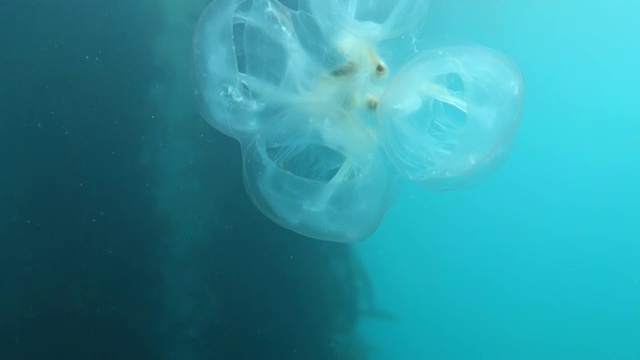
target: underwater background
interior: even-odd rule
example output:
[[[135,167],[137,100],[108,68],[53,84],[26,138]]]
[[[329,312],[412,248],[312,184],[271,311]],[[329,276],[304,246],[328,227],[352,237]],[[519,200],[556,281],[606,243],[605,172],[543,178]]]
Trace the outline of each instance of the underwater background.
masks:
[[[276,226],[253,207],[242,186],[239,145],[208,126],[196,111],[191,70],[193,28],[207,0],[24,1],[0,3],[0,359],[640,359],[640,113],[636,91],[640,80],[639,3],[621,0],[605,2],[559,1],[431,0],[428,24],[435,44],[476,43],[493,47],[518,61],[524,74],[526,91],[524,115],[513,150],[505,165],[475,188],[435,194],[409,183],[372,238],[352,246],[307,239]]]

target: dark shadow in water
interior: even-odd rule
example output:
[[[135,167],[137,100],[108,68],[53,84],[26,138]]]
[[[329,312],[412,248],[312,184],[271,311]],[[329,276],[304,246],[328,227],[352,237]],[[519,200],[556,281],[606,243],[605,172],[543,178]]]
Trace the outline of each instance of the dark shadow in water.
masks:
[[[217,184],[225,195],[218,207],[224,213],[224,219],[206,250],[201,252],[196,262],[206,264],[207,284],[222,291],[217,293],[216,300],[219,313],[208,338],[216,341],[204,341],[203,348],[214,358],[253,359],[359,359],[364,353],[353,333],[358,315],[358,277],[354,268],[358,266],[351,248],[347,245],[307,239],[278,227],[256,210],[247,197],[241,179],[241,167],[237,144],[217,133],[214,148],[225,150],[211,152],[219,154],[238,154],[230,161],[216,161],[218,168],[215,174],[228,174],[223,178],[216,177]]]
[[[145,61],[150,51],[147,44],[154,27],[152,14],[134,13],[130,8],[131,1],[102,2],[62,1],[4,2],[0,7],[0,32],[6,35],[1,43],[0,156],[0,291],[3,295],[0,313],[0,358],[9,359],[140,358],[158,358],[148,329],[157,321],[159,277],[151,262],[158,237],[153,198],[145,186],[146,170],[138,166],[135,154],[139,152],[141,138],[152,124],[144,121],[139,106],[153,71]],[[135,35],[123,41],[120,28],[127,28]],[[112,19],[120,19],[118,24],[108,23]]]
[[[140,166],[137,157],[156,124],[146,110],[148,87],[155,74],[149,63],[155,16],[136,2],[121,0],[95,2],[54,0],[50,1],[11,1],[0,4],[0,33],[14,35],[0,43],[0,221],[0,359],[159,359],[168,357],[162,351],[171,340],[172,323],[167,323],[162,302],[164,289],[160,273],[163,231],[171,227],[156,216],[156,203],[148,185],[154,177],[150,168]],[[197,302],[214,309],[216,315],[200,333],[194,335],[191,347],[199,359],[360,359],[364,350],[351,334],[358,315],[358,294],[351,248],[302,238],[270,223],[249,203],[241,183],[238,148],[231,140],[209,131],[210,141],[202,150],[212,154],[199,177],[216,183],[216,191],[224,194],[221,203],[212,204],[221,215],[208,219],[215,224],[210,242],[193,255],[193,262],[204,278],[201,284],[211,296],[195,295]]]

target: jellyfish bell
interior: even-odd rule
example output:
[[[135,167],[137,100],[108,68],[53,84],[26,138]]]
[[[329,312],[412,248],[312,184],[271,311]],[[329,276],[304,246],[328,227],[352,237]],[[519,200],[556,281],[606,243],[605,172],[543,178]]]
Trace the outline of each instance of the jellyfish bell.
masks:
[[[520,121],[524,95],[524,86],[522,74],[516,63],[497,51],[481,46],[459,46],[436,49],[422,53],[404,67],[388,86],[380,101],[378,115],[382,144],[397,168],[409,178],[433,190],[448,190],[475,183],[503,162],[510,149]]]
[[[376,1],[370,0],[331,0],[323,1],[307,0],[305,5],[317,20],[321,27],[331,33],[335,33],[345,31],[359,38],[374,42],[395,37],[407,32],[413,28],[426,17],[429,1],[423,0]]]

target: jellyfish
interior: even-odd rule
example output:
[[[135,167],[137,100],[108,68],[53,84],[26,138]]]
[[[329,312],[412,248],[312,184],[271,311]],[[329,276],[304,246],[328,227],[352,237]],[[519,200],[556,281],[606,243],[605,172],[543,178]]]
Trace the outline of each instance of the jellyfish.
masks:
[[[243,180],[249,197],[260,211],[279,225],[310,238],[349,243],[366,239],[377,229],[385,213],[397,197],[404,178],[435,191],[451,190],[478,182],[504,161],[512,145],[520,120],[524,94],[524,80],[518,65],[500,52],[478,45],[454,46],[416,51],[398,51],[397,47],[406,45],[405,38],[425,20],[428,4],[427,0],[375,2],[360,0],[301,1],[293,6],[274,0],[214,0],[202,14],[194,36],[194,65],[199,108],[206,121],[219,131],[240,142],[243,160]],[[393,53],[413,55],[408,60]]]

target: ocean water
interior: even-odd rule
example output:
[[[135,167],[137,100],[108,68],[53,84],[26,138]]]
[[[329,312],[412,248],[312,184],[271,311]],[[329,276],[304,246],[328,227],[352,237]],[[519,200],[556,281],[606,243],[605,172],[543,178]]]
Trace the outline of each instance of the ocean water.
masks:
[[[521,126],[508,161],[477,187],[435,194],[408,183],[372,238],[353,245],[311,240],[276,226],[255,209],[242,188],[240,146],[201,120],[193,93],[192,40],[195,25],[208,0],[125,1],[35,0],[0,3],[0,359],[9,359],[505,359],[640,359],[640,112],[635,100],[640,76],[636,15],[640,4],[622,0],[589,3],[574,1],[431,0],[427,28],[433,45],[477,43],[498,49],[518,62],[525,76],[526,97]]]

